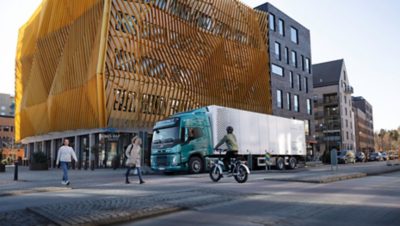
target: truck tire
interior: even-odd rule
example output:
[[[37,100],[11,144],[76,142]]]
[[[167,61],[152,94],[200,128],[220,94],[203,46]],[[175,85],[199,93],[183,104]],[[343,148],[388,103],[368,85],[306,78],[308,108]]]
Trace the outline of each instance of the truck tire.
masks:
[[[276,161],[276,166],[278,170],[283,170],[284,168],[285,163],[284,165],[284,159],[282,157],[278,157]]]
[[[289,162],[288,168],[291,169],[295,169],[297,165],[297,159],[293,157],[290,157]]]
[[[196,156],[194,156],[190,158],[189,163],[189,173],[194,174],[202,173],[204,169],[203,162],[203,161],[200,157]]]

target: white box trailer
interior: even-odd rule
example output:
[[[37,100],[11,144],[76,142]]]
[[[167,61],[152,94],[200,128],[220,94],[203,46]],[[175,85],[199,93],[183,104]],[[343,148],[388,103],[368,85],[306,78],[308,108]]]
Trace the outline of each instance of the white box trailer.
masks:
[[[212,138],[214,146],[221,140],[226,133],[226,127],[231,125],[234,129],[234,133],[237,139],[239,148],[238,154],[247,156],[251,154],[253,159],[257,161],[257,166],[265,165],[265,155],[267,151],[271,157],[270,160],[271,165],[275,165],[281,170],[285,165],[290,168],[294,168],[299,160],[305,157],[306,153],[305,128],[303,121],[264,114],[212,105],[207,107],[209,112],[208,114],[211,124]],[[226,148],[225,144],[220,148]]]

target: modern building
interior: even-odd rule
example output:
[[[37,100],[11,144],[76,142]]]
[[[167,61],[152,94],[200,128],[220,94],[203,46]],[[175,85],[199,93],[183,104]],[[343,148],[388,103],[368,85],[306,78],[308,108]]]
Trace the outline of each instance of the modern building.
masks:
[[[14,116],[14,112],[15,106],[14,97],[8,94],[0,94],[0,116]]]
[[[151,129],[155,121],[163,119],[174,113],[212,104],[271,114],[268,44],[267,40],[268,22],[267,14],[250,8],[236,0],[219,1],[173,0],[144,1],[122,0],[43,0],[41,5],[26,24],[20,30],[17,49],[16,70],[16,116],[15,120],[16,138],[26,144],[28,152],[45,151],[54,163],[57,150],[64,138],[69,138],[78,155],[78,168],[88,163],[97,166],[110,166],[113,159],[118,160],[131,137],[137,134],[144,138],[145,163],[148,163],[150,154],[148,142],[151,138]]]
[[[10,147],[13,145],[14,141],[14,117],[12,116],[6,116],[0,115],[0,148]]]
[[[356,150],[368,153],[374,150],[375,146],[374,139],[373,114],[373,109],[371,104],[364,98],[360,96],[356,97],[353,96],[352,99],[354,116],[355,118],[355,128],[356,146]]]
[[[315,130],[312,101],[313,95],[313,85],[311,59],[310,31],[305,27],[269,3],[266,3],[257,7],[257,9],[268,13],[269,23],[268,39],[270,63],[271,71],[270,70],[271,85],[272,109],[273,114],[278,116],[297,119],[305,121],[306,129],[306,133],[309,155],[313,155],[313,146],[316,142],[314,134]]]
[[[355,150],[354,117],[352,109],[352,100],[351,96],[354,91],[352,86],[350,86],[348,75],[345,65],[344,59],[316,64],[313,65],[314,103],[315,128],[318,142],[317,149],[320,155],[324,154],[327,150],[331,150],[334,148],[338,150],[344,149],[351,150]]]

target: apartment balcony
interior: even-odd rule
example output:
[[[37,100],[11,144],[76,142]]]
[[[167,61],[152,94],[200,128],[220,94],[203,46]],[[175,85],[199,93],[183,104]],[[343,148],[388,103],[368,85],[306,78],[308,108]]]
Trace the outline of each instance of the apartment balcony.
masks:
[[[324,98],[323,100],[323,104],[326,105],[339,105],[339,98],[337,97],[332,97],[328,98]]]
[[[354,92],[354,90],[352,86],[346,86],[345,89],[345,93],[348,94],[353,94]]]

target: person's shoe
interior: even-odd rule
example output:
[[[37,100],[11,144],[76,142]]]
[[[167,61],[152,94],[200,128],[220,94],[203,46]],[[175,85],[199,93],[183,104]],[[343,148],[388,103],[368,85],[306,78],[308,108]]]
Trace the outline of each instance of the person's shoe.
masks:
[[[66,185],[70,185],[70,181],[66,181],[65,184]]]
[[[125,183],[127,184],[130,184],[130,182],[127,178]]]
[[[62,185],[66,185],[66,182],[64,181],[61,182]]]
[[[144,184],[146,182],[144,181],[140,181],[140,184]]]

